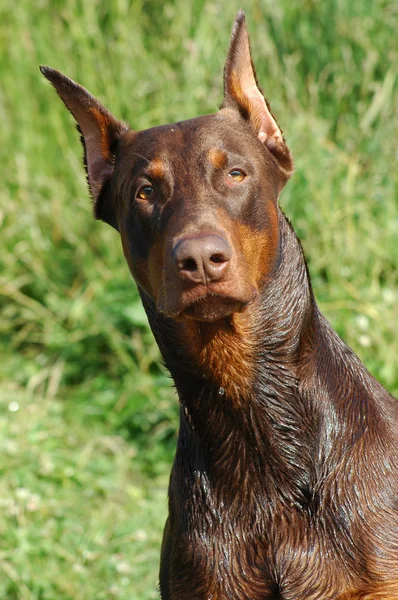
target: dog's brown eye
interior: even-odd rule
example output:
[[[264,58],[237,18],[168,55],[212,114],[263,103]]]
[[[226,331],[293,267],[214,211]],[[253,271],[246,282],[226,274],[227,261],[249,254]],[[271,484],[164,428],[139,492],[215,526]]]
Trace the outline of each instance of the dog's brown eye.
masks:
[[[246,175],[242,170],[238,169],[234,169],[228,173],[228,178],[234,182],[238,183],[244,180],[246,176]]]
[[[138,190],[137,195],[138,198],[147,200],[150,199],[153,194],[154,190],[152,186],[148,185],[144,186],[143,186]]]

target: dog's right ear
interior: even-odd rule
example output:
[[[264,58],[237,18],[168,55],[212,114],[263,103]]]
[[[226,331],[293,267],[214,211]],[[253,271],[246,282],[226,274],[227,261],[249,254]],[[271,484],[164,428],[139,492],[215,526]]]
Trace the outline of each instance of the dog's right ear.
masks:
[[[129,130],[128,126],[119,121],[108,112],[87,90],[59,72],[43,65],[40,69],[43,75],[49,80],[76,121],[80,132],[84,150],[84,159],[89,187],[94,203],[94,214],[97,219],[101,219],[118,229],[117,221],[108,196],[109,186],[113,173],[116,147],[120,137]]]

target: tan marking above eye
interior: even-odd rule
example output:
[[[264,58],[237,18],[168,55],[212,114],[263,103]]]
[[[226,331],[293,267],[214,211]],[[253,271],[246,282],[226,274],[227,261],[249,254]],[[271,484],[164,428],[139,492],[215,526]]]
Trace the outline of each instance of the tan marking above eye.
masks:
[[[246,174],[240,169],[232,169],[228,174],[227,178],[235,183],[239,183],[243,181],[246,177]]]
[[[152,159],[149,165],[148,170],[150,177],[158,180],[162,179],[165,175],[166,167],[164,161],[159,157]]]
[[[224,150],[217,148],[211,148],[208,154],[209,159],[212,164],[216,169],[220,169],[224,167],[226,165],[228,157],[227,158],[227,154]]]
[[[150,199],[153,194],[154,190],[154,188],[150,185],[145,185],[138,189],[136,196],[138,198],[147,200]]]

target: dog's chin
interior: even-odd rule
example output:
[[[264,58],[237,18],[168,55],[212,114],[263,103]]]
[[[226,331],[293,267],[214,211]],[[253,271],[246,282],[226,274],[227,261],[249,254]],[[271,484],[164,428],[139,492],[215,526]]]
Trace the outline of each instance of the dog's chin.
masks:
[[[178,320],[194,320],[204,322],[212,322],[223,319],[237,312],[241,312],[247,304],[234,298],[226,297],[215,295],[207,295],[193,302],[178,315]]]

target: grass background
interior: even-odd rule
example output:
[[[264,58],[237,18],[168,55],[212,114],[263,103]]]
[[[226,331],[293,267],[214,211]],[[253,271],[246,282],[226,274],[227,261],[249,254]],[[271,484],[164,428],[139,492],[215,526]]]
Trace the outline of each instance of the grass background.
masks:
[[[0,597],[5,600],[155,599],[159,548],[166,507],[167,480],[177,429],[177,402],[159,358],[121,252],[118,236],[111,228],[93,221],[81,161],[81,148],[69,115],[38,71],[38,64],[54,66],[85,86],[114,113],[138,129],[215,111],[221,100],[222,70],[234,14],[240,6],[225,0],[103,0],[48,0],[0,2],[0,120],[1,124],[0,243],[0,450]],[[392,393],[398,394],[397,352],[398,292],[397,140],[398,136],[398,7],[395,0],[247,1],[245,5],[259,77],[296,158],[297,169],[280,201],[303,241],[317,298],[323,311],[344,338]]]

